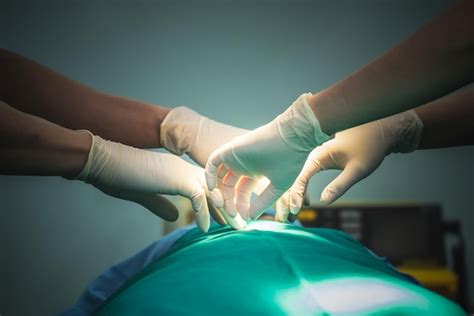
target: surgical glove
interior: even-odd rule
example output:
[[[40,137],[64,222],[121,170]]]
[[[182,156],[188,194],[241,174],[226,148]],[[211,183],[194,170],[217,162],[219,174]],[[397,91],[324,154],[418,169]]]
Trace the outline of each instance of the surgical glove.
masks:
[[[187,154],[196,162],[204,167],[212,152],[224,144],[239,136],[244,135],[248,130],[235,127],[217,122],[199,114],[187,107],[181,106],[172,109],[163,121],[160,128],[160,138],[162,146],[171,152],[178,155]],[[221,224],[228,224],[237,229],[245,227],[246,224],[240,216],[230,217],[228,213],[224,211],[229,201],[225,205],[221,198],[219,190],[226,190],[227,183],[222,177],[218,179],[217,191],[213,194],[215,203],[213,203],[219,212],[218,214],[211,212],[211,215]]]
[[[203,169],[193,165],[172,154],[158,153],[135,148],[115,142],[105,140],[87,131],[92,137],[92,144],[86,164],[77,179],[93,185],[100,190],[111,196],[139,203],[163,219],[172,221],[177,219],[178,215],[176,208],[166,207],[161,209],[163,198],[157,194],[181,195],[189,198],[196,213],[196,220],[199,228],[205,232],[209,229],[210,219],[206,195],[207,189]]]
[[[244,135],[248,130],[243,129],[220,123],[201,115],[186,107],[178,107],[172,109],[165,118],[161,124],[160,131],[160,138],[162,146],[171,152],[178,155],[187,154],[196,162],[200,165],[204,167],[211,153],[218,148],[238,136]],[[224,204],[217,190],[214,194],[214,205],[220,214],[211,212],[212,216],[221,224],[228,224],[237,229],[245,227],[245,223],[240,216],[231,217],[223,211]],[[225,184],[221,182],[218,188],[222,188]]]
[[[196,162],[203,167],[204,167],[211,153],[222,145],[230,141],[236,137],[245,134],[247,130],[238,128],[220,123],[203,116],[188,108],[183,106],[172,109],[165,118],[161,124],[160,131],[160,138],[162,146],[172,153],[179,155],[186,153]]]
[[[310,178],[319,171],[327,169],[337,169],[342,171],[323,191],[321,195],[321,203],[331,204],[356,183],[369,175],[381,164],[385,157],[391,153],[406,153],[417,150],[423,130],[423,124],[414,111],[409,111],[362,125],[337,133],[334,138],[313,150],[309,156],[301,172],[293,185],[280,199],[277,203],[276,220],[286,222],[289,213],[296,215],[302,206],[304,193]]]
[[[294,182],[302,168],[310,152],[318,145],[329,139],[329,136],[322,132],[319,123],[306,99],[310,94],[303,94],[284,112],[271,122],[257,129],[235,138],[212,153],[206,165],[206,178],[209,189],[212,190],[217,186],[219,177],[226,183],[226,190],[221,191],[226,210],[232,218],[239,212],[245,220],[249,217],[257,219],[265,209],[279,198]],[[256,186],[256,181],[262,177],[266,177],[271,181],[261,194],[249,205],[250,193]]]

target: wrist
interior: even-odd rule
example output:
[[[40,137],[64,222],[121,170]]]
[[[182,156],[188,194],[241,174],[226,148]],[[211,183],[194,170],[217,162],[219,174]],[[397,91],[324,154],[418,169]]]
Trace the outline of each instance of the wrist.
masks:
[[[332,135],[347,128],[341,124],[342,122],[341,117],[337,111],[341,111],[341,109],[345,109],[346,107],[345,101],[341,94],[337,92],[335,88],[329,88],[313,94],[307,98],[308,103],[317,119],[321,128],[321,131],[328,135]]]
[[[181,155],[190,151],[198,133],[198,129],[202,116],[188,108],[183,106],[179,106],[169,111],[159,127],[160,138],[160,142],[162,146],[172,153],[177,155]]]
[[[155,123],[154,128],[155,133],[158,133],[158,143],[156,147],[164,147],[161,136],[161,127],[166,119],[169,115],[172,109],[158,106],[153,106],[152,112],[152,116]]]
[[[63,176],[68,179],[74,179],[79,175],[86,165],[88,160],[92,145],[92,135],[90,132],[82,130],[78,130],[76,131],[72,131],[73,135],[73,141],[72,143],[74,147],[73,149],[74,155],[71,160],[71,162],[64,175]]]
[[[410,110],[379,120],[382,128],[383,136],[388,148],[387,155],[391,153],[409,153],[415,151],[419,146],[423,130],[423,123],[414,111]]]
[[[289,145],[290,145],[299,151],[306,151],[308,153],[318,146],[330,139],[329,135],[328,135],[322,131],[319,121],[308,101],[311,96],[310,92],[299,96],[286,111],[279,115],[275,121],[277,123],[279,132]]]

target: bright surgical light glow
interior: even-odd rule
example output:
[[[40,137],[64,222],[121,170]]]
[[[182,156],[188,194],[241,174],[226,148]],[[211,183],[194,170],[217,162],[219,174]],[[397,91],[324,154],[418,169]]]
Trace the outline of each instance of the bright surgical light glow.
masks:
[[[427,299],[413,291],[410,291],[398,285],[394,282],[390,282],[374,278],[354,277],[344,277],[334,279],[316,282],[310,282],[302,279],[299,287],[290,289],[277,294],[276,301],[287,315],[311,315],[342,314],[359,315],[382,310],[388,311],[392,308],[407,307],[421,308],[422,309],[429,305]]]
[[[247,226],[244,230],[252,230],[271,231],[275,231],[273,232],[279,231],[283,231],[285,227],[284,228],[284,224],[272,221],[260,220],[261,221],[257,221],[249,222]],[[281,224],[283,225],[278,225]]]
[[[291,224],[289,224],[273,221],[262,220],[258,220],[253,222],[249,222],[245,228],[241,231],[249,231],[253,230],[266,231],[270,231],[279,233],[284,234],[297,236],[308,237],[314,239],[318,239],[322,240],[324,239],[310,232],[298,229],[292,229],[295,227]]]

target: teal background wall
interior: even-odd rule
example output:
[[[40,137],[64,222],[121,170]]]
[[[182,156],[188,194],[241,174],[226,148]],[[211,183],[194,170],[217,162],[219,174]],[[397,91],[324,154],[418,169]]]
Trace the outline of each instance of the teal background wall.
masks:
[[[97,89],[166,106],[186,105],[216,120],[246,128],[254,128],[270,120],[287,107],[300,93],[323,89],[365,64],[410,34],[449,5],[451,1],[273,1],[171,2],[143,1],[43,1],[39,2],[5,1],[0,2],[0,46],[18,52]],[[72,304],[86,285],[105,268],[134,253],[161,236],[163,222],[138,206],[113,199],[84,184],[51,177],[18,177],[2,176],[0,180],[0,278],[0,315],[45,315],[55,313]],[[468,265],[474,268],[474,183],[474,147],[468,147],[390,156],[377,171],[346,194],[341,201],[399,201],[438,202],[443,205],[446,217],[462,220],[468,245]],[[317,201],[322,190],[337,173],[325,171],[313,179],[309,189],[311,200]],[[474,270],[470,269],[470,288],[474,293]]]

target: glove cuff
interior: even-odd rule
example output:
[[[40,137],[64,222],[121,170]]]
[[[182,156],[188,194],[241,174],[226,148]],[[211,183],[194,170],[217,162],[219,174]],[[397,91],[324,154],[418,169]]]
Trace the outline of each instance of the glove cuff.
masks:
[[[307,98],[313,94],[310,93],[304,93],[298,97],[288,109],[277,117],[278,128],[284,141],[290,146],[295,148],[300,151],[310,152],[311,150],[330,139],[329,135],[325,134],[322,130],[319,122],[313,111],[307,101]]]
[[[186,107],[183,106],[174,108],[170,111],[161,124],[160,129],[160,137],[161,145],[169,151],[177,155],[181,155],[191,150],[192,145],[195,141],[197,134],[196,126],[199,126],[203,117],[194,111]]]
[[[86,130],[78,130],[87,133],[91,136],[92,139],[91,148],[89,152],[87,161],[81,172],[72,180],[80,180],[88,183],[92,183],[93,173],[93,166],[96,161],[100,159],[96,158],[101,155],[98,155],[105,142],[103,139],[96,135],[93,135],[90,131]]]
[[[409,153],[415,151],[419,146],[423,130],[423,123],[413,109],[405,112],[394,115],[381,120],[380,121],[382,128],[385,141],[388,142],[389,152],[386,154],[393,153]]]

